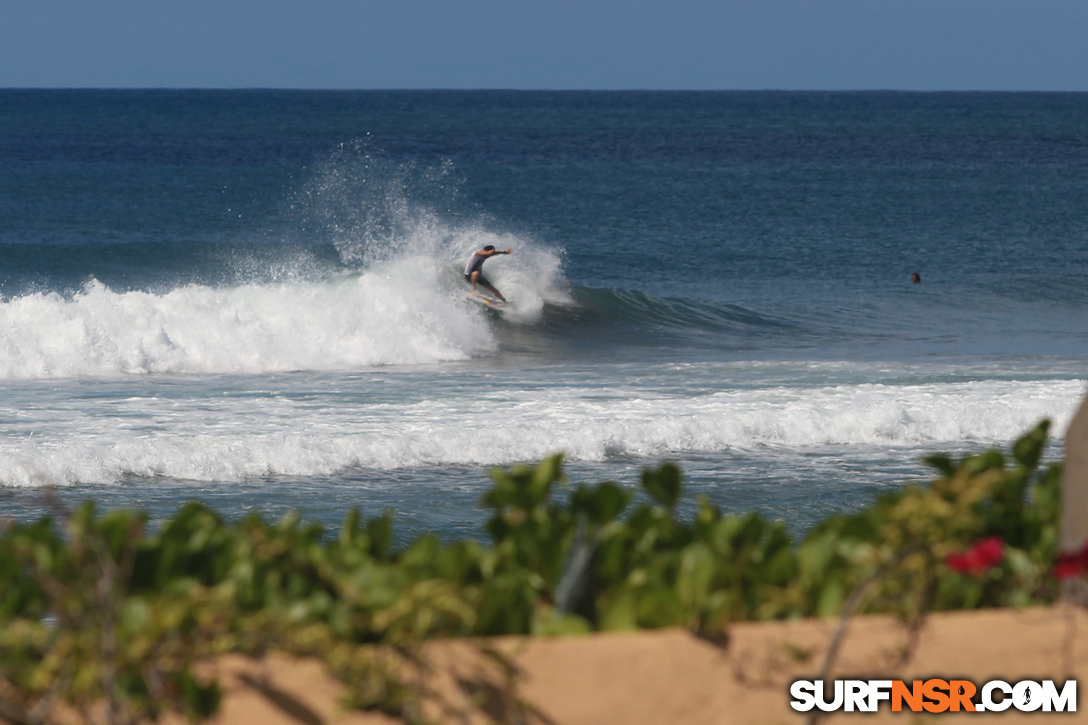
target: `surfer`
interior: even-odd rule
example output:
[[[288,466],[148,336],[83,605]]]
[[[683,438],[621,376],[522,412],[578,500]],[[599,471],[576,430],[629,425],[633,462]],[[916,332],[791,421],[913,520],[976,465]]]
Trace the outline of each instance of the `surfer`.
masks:
[[[512,248],[508,248],[504,251],[496,250],[493,245],[487,245],[481,250],[475,251],[468,260],[465,270],[465,280],[472,284],[473,290],[472,294],[476,297],[476,285],[480,285],[491,292],[501,301],[506,301],[502,294],[498,291],[482,273],[482,264],[493,255],[508,254],[512,253]]]

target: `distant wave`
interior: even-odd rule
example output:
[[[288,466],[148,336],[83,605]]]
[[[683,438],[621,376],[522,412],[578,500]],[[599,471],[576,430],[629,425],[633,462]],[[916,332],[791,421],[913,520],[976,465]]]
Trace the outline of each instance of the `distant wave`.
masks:
[[[556,312],[571,318],[577,317],[585,321],[593,320],[603,325],[621,325],[634,330],[645,331],[672,332],[687,335],[695,333],[718,334],[750,334],[760,332],[767,334],[796,333],[800,331],[797,324],[783,318],[762,314],[738,305],[678,297],[656,297],[636,290],[622,289],[579,288],[574,291],[577,307]]]
[[[464,360],[498,350],[504,328],[532,326],[532,334],[545,338],[584,339],[596,344],[661,344],[664,337],[713,339],[718,346],[734,338],[798,333],[795,325],[739,307],[673,298],[663,299],[628,290],[575,289],[569,294],[561,284],[557,258],[530,247],[495,264],[493,278],[517,303],[492,325],[481,308],[466,301],[467,288],[453,262],[410,253],[360,272],[329,279],[214,287],[192,284],[161,293],[138,291],[116,292],[93,280],[75,295],[40,292],[0,301],[0,379],[127,376],[155,373],[260,373],[303,370],[343,370],[367,366],[421,364]]]
[[[795,323],[734,305],[674,297],[657,297],[630,289],[569,288],[563,278],[560,254],[543,245],[473,227],[452,229],[429,217],[400,237],[392,249],[373,250],[373,239],[341,243],[347,257],[366,266],[352,273],[349,266],[275,282],[254,273],[259,282],[211,287],[194,283],[162,292],[114,290],[93,279],[77,293],[37,292],[0,300],[0,380],[128,376],[161,373],[249,373],[356,369],[367,366],[429,364],[465,360],[495,352],[505,345],[546,350],[557,340],[582,346],[686,346],[747,347],[767,338],[799,338],[806,332]],[[482,308],[465,300],[466,286],[461,276],[462,256],[488,243],[516,248],[515,254],[489,262],[488,274],[516,303],[499,318],[489,318]]]
[[[678,354],[700,350],[753,351],[778,346],[794,346],[807,340],[818,340],[817,334],[794,321],[774,315],[763,314],[739,305],[680,297],[662,297],[631,289],[576,287],[551,298],[531,327],[522,324],[508,325],[509,314],[497,320],[495,333],[503,349],[566,359],[622,358],[631,354],[648,355],[655,359],[673,358]],[[508,294],[519,297],[523,292],[515,285]]]

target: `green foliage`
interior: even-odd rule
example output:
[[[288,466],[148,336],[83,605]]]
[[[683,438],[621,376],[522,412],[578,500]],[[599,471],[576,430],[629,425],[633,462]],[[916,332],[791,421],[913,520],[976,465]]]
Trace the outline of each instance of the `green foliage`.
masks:
[[[837,613],[848,595],[867,578],[887,569],[863,610],[895,612],[912,619],[930,610],[970,608],[982,606],[1019,606],[1052,602],[1057,593],[1056,582],[1047,575],[1056,556],[1060,502],[1060,465],[1038,470],[1049,424],[1046,420],[1014,444],[1012,462],[996,450],[954,461],[945,456],[926,459],[939,475],[927,486],[909,486],[880,498],[875,504],[857,513],[832,518],[814,527],[798,547],[799,574],[793,606],[796,614],[828,616]],[[962,574],[948,569],[947,557],[989,536],[1003,541],[1004,557],[1002,563],[980,574]]]
[[[412,717],[419,693],[405,683],[404,672],[425,670],[418,645],[428,638],[473,635],[554,634],[680,625],[711,635],[731,621],[836,614],[853,598],[863,611],[885,611],[916,619],[931,610],[1052,602],[1057,584],[1047,575],[1056,554],[1060,486],[1059,466],[1039,467],[1048,429],[1045,421],[1013,445],[1011,459],[993,450],[957,461],[943,455],[927,459],[937,476],[928,486],[905,486],[855,514],[829,518],[794,545],[783,524],[756,515],[726,516],[703,499],[691,521],[677,516],[682,474],[669,462],[641,476],[646,503],[630,508],[635,494],[612,482],[566,488],[560,457],[492,473],[493,485],[480,501],[492,513],[485,526],[490,544],[422,537],[395,551],[389,514],[364,520],[358,510],[349,511],[335,537],[290,515],[272,524],[255,515],[230,525],[201,503],[187,504],[149,536],[144,515],[120,510],[99,515],[90,503],[63,515],[63,533],[50,518],[0,529],[0,694],[0,710],[30,721],[63,700],[93,719],[106,706],[104,722],[133,722],[170,709],[200,720],[214,712],[219,696],[215,683],[194,677],[194,663],[227,650],[259,655],[271,648],[321,657],[350,687],[352,705]],[[963,573],[948,568],[949,557],[993,536],[1003,542],[1001,561],[988,569]]]

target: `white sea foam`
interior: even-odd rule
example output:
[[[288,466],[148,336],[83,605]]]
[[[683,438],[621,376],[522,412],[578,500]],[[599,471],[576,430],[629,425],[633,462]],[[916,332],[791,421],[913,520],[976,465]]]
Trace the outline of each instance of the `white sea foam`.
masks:
[[[670,391],[629,378],[608,389],[572,384],[520,385],[479,374],[456,382],[376,379],[361,385],[339,375],[333,384],[308,377],[296,384],[314,392],[306,395],[280,390],[265,394],[132,398],[73,404],[63,394],[32,412],[0,405],[0,418],[17,422],[0,441],[0,484],[19,486],[117,481],[133,475],[200,481],[239,481],[271,476],[328,476],[355,467],[386,469],[423,466],[504,464],[516,460],[534,460],[561,450],[574,460],[602,461],[621,456],[647,460],[687,454],[748,451],[766,453],[958,448],[1006,444],[1044,417],[1052,417],[1060,437],[1084,388],[1084,381],[989,381],[896,385],[874,384],[729,389],[716,392]]]
[[[438,283],[437,269],[403,264],[392,268],[334,282],[239,286],[222,290],[193,285],[160,294],[145,292],[115,293],[95,281],[70,299],[54,293],[33,294],[0,303],[0,379],[109,376],[151,373],[264,372],[270,371],[343,369],[371,365],[424,363],[463,359],[492,348],[494,343],[483,319],[458,304]]]
[[[343,370],[375,365],[423,364],[466,359],[495,350],[497,344],[482,309],[465,301],[467,287],[457,270],[456,251],[466,255],[483,244],[521,242],[482,232],[469,231],[445,235],[444,249],[424,249],[427,240],[359,273],[332,279],[250,284],[217,289],[194,284],[161,293],[139,291],[116,292],[93,280],[78,294],[36,293],[0,301],[0,380],[139,375],[150,373],[257,373],[298,370]],[[556,254],[521,243],[520,253],[492,263],[488,273],[518,302],[507,318],[529,324],[539,318],[544,300],[558,296],[559,264]]]

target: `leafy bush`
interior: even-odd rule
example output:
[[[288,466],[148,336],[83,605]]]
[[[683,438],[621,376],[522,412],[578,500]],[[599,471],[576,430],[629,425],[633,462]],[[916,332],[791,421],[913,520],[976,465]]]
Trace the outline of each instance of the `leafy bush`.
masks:
[[[150,536],[144,515],[121,510],[98,515],[91,503],[64,515],[63,534],[51,519],[6,526],[0,536],[0,716],[15,722],[45,722],[58,701],[77,708],[87,721],[134,722],[171,708],[199,719],[215,711],[219,690],[193,676],[194,662],[230,650],[260,655],[271,648],[321,657],[351,688],[353,704],[411,716],[417,694],[403,682],[406,669],[424,667],[418,645],[427,638],[472,635],[541,634],[681,625],[711,636],[731,621],[872,611],[894,612],[914,621],[930,610],[1052,602],[1058,588],[1049,573],[1056,554],[1060,475],[1058,465],[1038,469],[1049,426],[1046,421],[1014,444],[1011,461],[995,450],[955,461],[943,456],[927,460],[938,475],[929,486],[906,486],[856,513],[825,520],[794,545],[784,525],[756,515],[724,516],[704,499],[690,522],[676,517],[682,474],[669,462],[641,475],[648,502],[629,510],[634,494],[611,482],[573,487],[563,501],[556,487],[565,483],[560,457],[492,473],[494,484],[480,502],[492,512],[485,528],[491,544],[420,537],[402,550],[393,550],[389,515],[363,520],[358,511],[348,512],[336,538],[292,515],[272,524],[255,515],[230,525],[201,503],[189,503]]]
[[[891,611],[912,618],[927,611],[999,606],[1019,606],[1052,602],[1057,593],[1057,583],[1049,574],[1057,552],[1060,505],[1060,465],[1038,468],[1050,424],[1045,421],[1015,443],[1011,462],[995,449],[954,462],[946,456],[933,456],[926,460],[939,474],[928,486],[909,486],[884,496],[869,507],[855,514],[830,518],[813,528],[799,547],[801,607],[798,613],[828,616],[839,612],[848,594],[865,579],[885,570],[866,609],[870,611]],[[987,539],[1000,542],[1002,560],[986,571],[957,571],[955,555]]]

